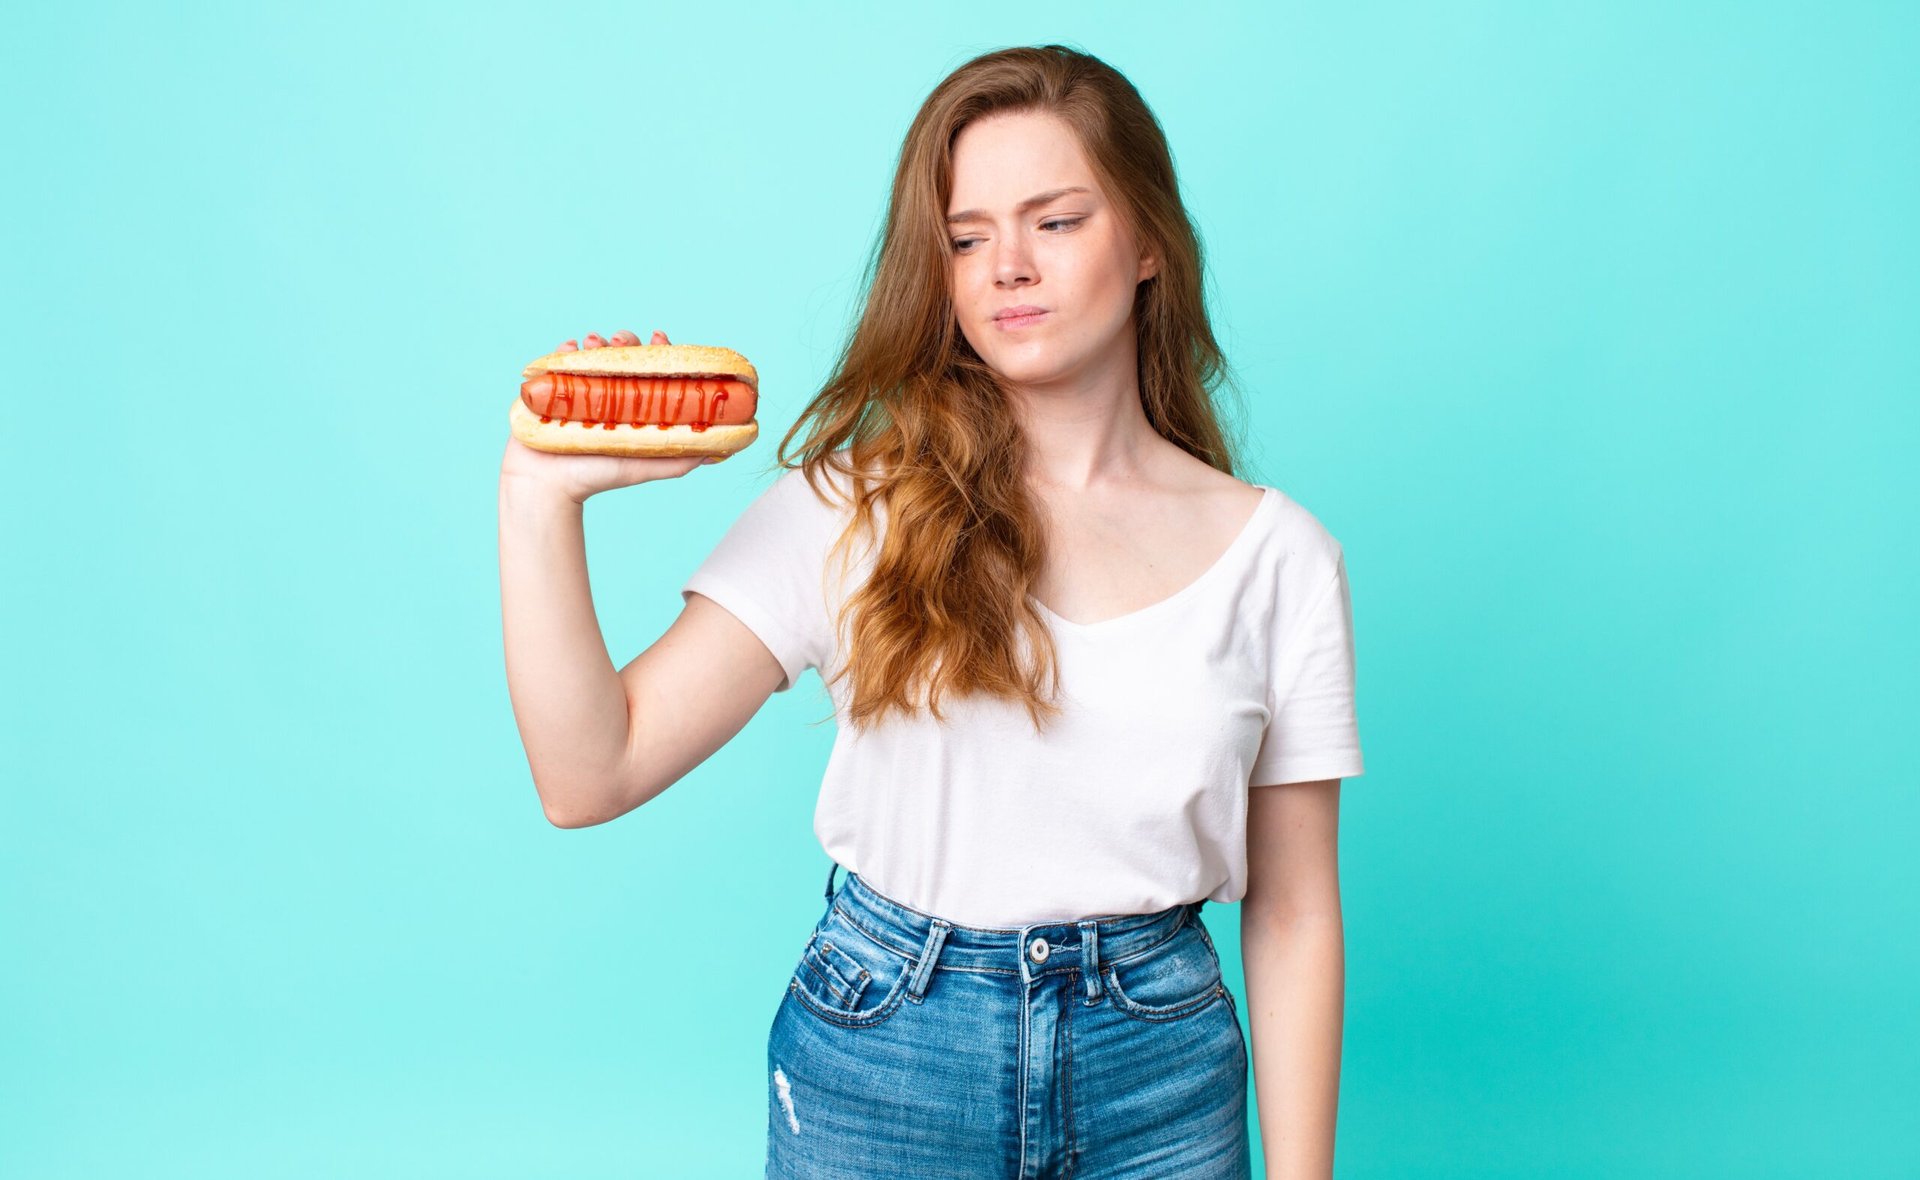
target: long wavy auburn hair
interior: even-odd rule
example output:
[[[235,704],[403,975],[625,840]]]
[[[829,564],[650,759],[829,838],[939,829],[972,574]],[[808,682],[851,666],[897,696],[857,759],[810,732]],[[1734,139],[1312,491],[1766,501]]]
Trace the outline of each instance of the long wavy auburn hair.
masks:
[[[869,577],[846,597],[834,624],[846,657],[832,680],[852,677],[848,718],[857,727],[926,707],[941,721],[943,695],[985,694],[1023,703],[1036,729],[1058,713],[1059,665],[1047,624],[1029,598],[1045,554],[1045,519],[1022,480],[1026,444],[1003,382],[960,333],[952,296],[950,232],[944,221],[952,183],[952,148],[959,132],[977,118],[1003,112],[1049,112],[1072,127],[1101,187],[1159,266],[1134,292],[1139,391],[1146,418],[1158,434],[1223,472],[1234,473],[1236,446],[1218,419],[1212,393],[1221,384],[1241,395],[1205,314],[1202,245],[1181,200],[1169,146],[1155,117],[1127,78],[1099,59],[1063,45],[1006,48],[974,58],[947,76],[926,99],[905,136],[894,174],[888,215],[865,266],[863,305],[833,372],[775,448],[779,469],[799,468],[818,497],[825,466],[845,476],[855,510],[831,552],[846,568],[856,536],[876,536],[875,505],[884,503],[888,522]]]

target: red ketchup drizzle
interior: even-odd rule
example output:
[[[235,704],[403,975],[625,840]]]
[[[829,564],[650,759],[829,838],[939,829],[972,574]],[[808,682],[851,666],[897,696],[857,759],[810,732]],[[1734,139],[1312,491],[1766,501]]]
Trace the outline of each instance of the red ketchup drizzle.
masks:
[[[677,424],[689,387],[698,394],[698,414],[686,424],[695,432],[705,432],[729,399],[724,381],[714,381],[710,390],[708,379],[686,378],[652,378],[629,376],[550,373],[545,375],[552,383],[548,409],[557,413],[539,416],[541,423],[550,423],[557,417],[590,428],[598,424],[608,431],[622,424],[640,427],[648,417],[657,417],[656,426],[664,430]],[[668,388],[677,381],[678,396],[671,414],[663,412]],[[638,412],[651,401],[653,414]]]

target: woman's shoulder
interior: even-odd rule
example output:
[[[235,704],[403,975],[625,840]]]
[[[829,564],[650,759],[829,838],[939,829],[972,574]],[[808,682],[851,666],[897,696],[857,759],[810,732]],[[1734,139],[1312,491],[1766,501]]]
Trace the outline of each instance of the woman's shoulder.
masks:
[[[817,464],[811,471],[801,464],[778,471],[751,509],[761,528],[783,545],[802,546],[823,551],[835,545],[855,519],[851,477],[831,464]],[[884,510],[877,510],[877,516],[884,521]]]
[[[1336,578],[1344,575],[1344,553],[1342,544],[1312,510],[1284,490],[1272,485],[1264,485],[1270,498],[1270,530],[1266,552],[1266,569],[1281,601],[1302,602],[1315,600]]]
[[[1245,568],[1250,578],[1271,585],[1280,598],[1296,600],[1326,585],[1343,561],[1341,544],[1311,509],[1278,486],[1242,478],[1181,452],[1176,458],[1179,476],[1187,494],[1195,494],[1221,506],[1222,514],[1246,520],[1243,498],[1258,495],[1261,499],[1246,527],[1259,531],[1254,540],[1254,558]]]
[[[1338,556],[1341,550],[1341,543],[1312,510],[1277,486],[1261,485],[1275,501],[1275,533],[1285,541],[1285,547],[1294,551],[1310,551],[1329,556]]]

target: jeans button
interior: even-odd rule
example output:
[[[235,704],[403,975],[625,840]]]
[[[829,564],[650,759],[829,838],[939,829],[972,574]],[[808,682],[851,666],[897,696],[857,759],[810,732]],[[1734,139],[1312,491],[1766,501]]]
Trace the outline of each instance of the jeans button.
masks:
[[[1030,943],[1029,950],[1030,957],[1034,963],[1042,963],[1046,961],[1050,952],[1050,948],[1046,940],[1042,938],[1036,938]]]

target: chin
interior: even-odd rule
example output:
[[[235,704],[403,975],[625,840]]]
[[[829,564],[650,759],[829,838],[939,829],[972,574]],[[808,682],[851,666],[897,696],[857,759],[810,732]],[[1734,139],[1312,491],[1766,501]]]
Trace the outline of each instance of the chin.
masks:
[[[1002,363],[998,361],[989,361],[993,368],[1005,379],[1020,384],[1044,384],[1058,379],[1065,374],[1057,367],[1041,363],[1015,361],[1010,363]]]
[[[1009,379],[1023,384],[1038,385],[1054,384],[1070,380],[1085,369],[1078,359],[1063,362],[1056,357],[1018,359],[1000,367],[1000,371]]]

